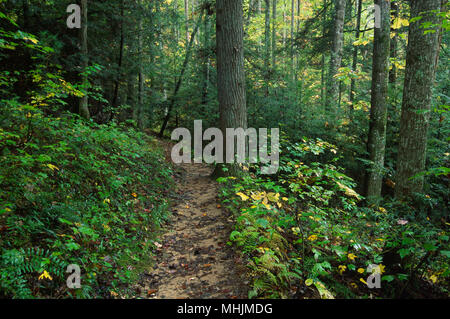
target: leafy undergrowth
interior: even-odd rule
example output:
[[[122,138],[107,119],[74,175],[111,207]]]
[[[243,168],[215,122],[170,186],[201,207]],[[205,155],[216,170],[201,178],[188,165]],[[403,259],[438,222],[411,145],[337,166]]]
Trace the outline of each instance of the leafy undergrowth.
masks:
[[[0,201],[1,291],[3,295],[20,298],[39,297],[64,297],[74,294],[78,297],[110,296],[124,291],[142,263],[146,262],[151,253],[153,232],[165,217],[168,204],[166,198],[170,183],[170,169],[161,161],[163,157],[152,139],[131,129],[89,123],[73,118],[55,119],[36,112],[28,119],[18,106],[8,118],[8,125],[3,121],[0,137],[1,152],[0,179],[1,188]],[[79,264],[82,274],[81,289],[69,290],[66,286],[66,267],[70,264]],[[2,108],[3,117],[6,109]]]
[[[63,66],[55,64],[54,49],[41,44],[35,36],[21,31],[7,31],[0,29],[2,35],[1,50],[14,50],[15,55],[25,60],[31,59],[33,63],[18,65],[14,72],[0,70],[0,296],[18,298],[60,298],[71,297],[80,298],[126,296],[134,293],[128,287],[144,265],[148,266],[148,260],[154,247],[155,231],[167,216],[168,196],[172,186],[171,169],[164,161],[164,157],[155,140],[129,127],[116,125],[113,120],[107,125],[99,125],[67,112],[69,100],[76,101],[89,91],[89,87],[67,83]],[[65,281],[77,268],[67,268],[71,264],[78,265],[81,271],[81,289],[69,289]],[[96,72],[100,68],[94,65],[85,72]],[[89,93],[91,99],[102,99],[97,96]],[[25,82],[28,89],[23,91]]]
[[[336,147],[319,139],[311,141],[305,138],[299,143],[294,144],[283,141],[279,173],[273,177],[258,174],[258,168],[250,167],[250,172],[241,177],[222,177],[217,180],[223,184],[221,192],[222,201],[236,216],[235,230],[231,233],[230,242],[235,244],[247,260],[253,284],[249,297],[276,298],[372,298],[448,296],[449,271],[448,224],[438,218],[416,216],[414,208],[404,203],[389,202],[377,207],[365,207],[363,198],[353,190],[355,184],[337,164],[340,158]],[[381,288],[370,289],[366,283],[375,284],[378,276]]]

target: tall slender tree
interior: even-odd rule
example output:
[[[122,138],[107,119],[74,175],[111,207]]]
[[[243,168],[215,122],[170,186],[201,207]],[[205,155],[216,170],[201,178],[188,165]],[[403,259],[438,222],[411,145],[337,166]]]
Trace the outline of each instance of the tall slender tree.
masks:
[[[276,44],[277,40],[276,37],[277,27],[276,23],[277,15],[277,0],[273,0],[272,3],[272,68],[274,68],[275,70],[276,64]]]
[[[269,96],[269,91],[270,71],[270,53],[271,55],[270,41],[271,37],[270,32],[270,0],[265,0],[265,31],[264,35],[265,49],[264,64],[265,92],[265,96]]]
[[[80,34],[82,59],[82,72],[84,72],[82,79],[83,85],[87,91],[87,89],[89,82],[88,76],[86,72],[88,65],[89,58],[88,55],[88,11],[87,0],[81,0],[82,14],[82,25]],[[90,119],[90,114],[88,104],[88,97],[87,93],[80,99],[79,106],[79,114],[86,119]]]
[[[360,37],[361,22],[362,6],[362,0],[356,0],[357,4],[356,9],[357,13],[356,14],[356,22],[355,41],[358,41]],[[353,106],[354,101],[356,86],[356,82],[354,78],[351,79],[350,92],[350,100],[351,104],[350,105],[351,109],[353,109],[354,105]],[[358,47],[356,44],[353,49],[353,53],[352,70],[354,72],[356,72],[358,60]]]
[[[339,95],[339,81],[335,78],[341,65],[342,59],[343,42],[344,38],[343,35],[343,31],[345,15],[346,4],[346,0],[335,0],[335,15],[334,20],[333,41],[331,53],[330,65],[329,69],[327,89],[326,100],[326,107],[329,108],[333,105],[338,105]]]
[[[395,194],[397,198],[402,198],[423,190],[424,177],[415,176],[425,169],[427,138],[429,123],[432,93],[432,88],[434,83],[438,49],[439,26],[439,16],[435,13],[441,10],[441,0],[411,0],[411,17],[414,21],[410,23],[409,30],[406,63],[406,69],[403,96],[397,164]],[[427,30],[422,27],[429,23]]]
[[[370,126],[369,129],[368,148],[369,158],[372,163],[367,175],[367,188],[366,195],[370,200],[378,198],[381,194],[382,183],[385,153],[386,135],[387,111],[388,80],[389,76],[390,38],[390,2],[385,0],[375,0],[375,5],[380,6],[381,14],[380,28],[375,28],[374,37],[371,96]]]

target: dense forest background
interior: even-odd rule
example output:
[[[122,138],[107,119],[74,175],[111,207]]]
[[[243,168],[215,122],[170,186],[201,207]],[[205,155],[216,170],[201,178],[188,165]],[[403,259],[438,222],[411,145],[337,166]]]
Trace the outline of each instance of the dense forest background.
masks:
[[[258,166],[225,168],[219,179],[222,204],[237,218],[229,240],[247,263],[250,279],[249,297],[302,297],[314,286],[320,297],[448,297],[449,266],[449,111],[448,5],[446,0],[372,0],[216,0],[81,0],[81,28],[67,28],[68,6],[76,1],[0,0],[0,173],[1,295],[5,297],[96,297],[135,296],[130,288],[158,246],[158,230],[168,221],[174,169],[166,160],[158,142],[177,127],[193,128],[194,120],[203,119],[203,128],[218,127],[281,128],[280,171],[274,176],[262,176]],[[64,276],[67,264],[83,265],[83,288],[66,289]],[[382,289],[372,291],[364,285],[368,264],[381,264]],[[374,7],[380,8],[379,20]]]

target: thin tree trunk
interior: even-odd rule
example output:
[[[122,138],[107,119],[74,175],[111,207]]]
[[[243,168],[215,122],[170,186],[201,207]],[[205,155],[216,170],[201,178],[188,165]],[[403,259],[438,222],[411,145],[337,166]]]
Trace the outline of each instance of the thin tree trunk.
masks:
[[[360,37],[361,20],[362,6],[362,0],[355,0],[358,2],[357,7],[357,17],[356,26],[355,37],[355,41],[358,41]],[[352,111],[354,108],[354,100],[356,87],[356,83],[354,78],[351,79],[350,92],[350,107]],[[357,68],[358,58],[358,47],[359,46],[355,45],[353,50],[353,54],[352,71],[356,72]]]
[[[138,37],[138,59],[139,63],[138,82],[138,103],[137,122],[138,128],[142,130],[144,127],[144,84],[145,82],[143,70],[143,35],[142,37],[143,27],[142,16],[139,17],[138,28],[139,32]],[[139,0],[139,7],[143,10],[142,4],[142,0]]]
[[[325,50],[322,55],[321,68],[321,100],[322,106],[325,105],[325,70],[326,66],[325,59]],[[327,9],[327,5],[326,0],[323,0],[324,11],[323,15],[322,28],[322,35],[325,40],[326,32],[326,23]]]
[[[186,43],[189,43],[189,9],[189,0],[184,0],[185,10],[185,23]]]
[[[272,3],[272,68],[275,69],[276,67],[276,31],[277,27],[276,29],[277,10],[276,12],[277,6],[277,0],[273,0]]]
[[[206,105],[207,103],[210,73],[209,71],[210,65],[210,59],[209,40],[210,34],[209,36],[209,31],[210,27],[209,18],[208,14],[205,14],[204,29],[204,46],[203,51],[204,56],[203,77],[204,75],[203,83],[201,103],[202,105]]]
[[[191,50],[193,43],[194,38],[199,28],[201,21],[202,17],[202,13],[200,13],[199,18],[191,35],[190,40],[186,49],[186,53],[184,61],[182,67],[180,75],[176,83],[173,94],[170,100],[167,113],[163,121],[159,134],[160,137],[162,137],[169,121],[171,116],[172,111],[179,89],[180,89],[184,74],[188,64],[191,54]]]
[[[335,77],[338,71],[341,66],[342,57],[343,41],[343,29],[345,16],[346,0],[335,0],[335,13],[334,24],[333,43],[331,53],[330,65],[329,69],[327,89],[326,100],[326,108],[329,109],[334,105],[336,106],[338,104],[339,92],[339,81]]]
[[[290,34],[291,44],[290,48],[291,52],[290,51],[291,65],[291,76],[292,82],[294,85],[295,81],[295,66],[294,51],[295,45],[294,36],[295,16],[295,0],[291,0],[291,27]]]
[[[82,72],[86,72],[88,65],[88,42],[87,44],[88,38],[88,18],[87,14],[88,10],[87,4],[87,0],[81,0],[82,11],[83,15],[81,32],[81,42],[82,64]],[[89,81],[87,73],[82,76],[82,81],[85,91],[86,89],[86,94],[80,99],[79,106],[79,114],[84,118],[89,120],[90,116],[88,105],[88,97],[87,93]]]
[[[367,188],[366,195],[370,201],[375,200],[381,196],[382,180],[383,176],[386,138],[387,110],[387,100],[388,90],[389,68],[390,44],[390,2],[383,0],[375,0],[375,5],[379,6],[381,10],[381,21],[380,28],[375,28],[373,55],[371,99],[370,123],[368,145],[369,159],[372,163],[367,175]]]
[[[439,11],[441,7],[441,0],[411,0],[411,19],[421,16],[421,20],[410,23],[409,30],[405,77],[401,118],[399,145],[397,161],[395,196],[400,199],[408,196],[415,192],[423,191],[424,176],[416,177],[419,173],[424,171],[426,157],[427,141],[433,85],[434,85],[438,46],[439,31],[437,27],[428,27],[435,31],[424,34],[425,29],[420,26],[428,21],[432,26],[440,24],[439,17],[430,11]]]
[[[265,0],[265,48],[264,67],[265,92],[265,96],[269,96],[269,90],[270,70],[270,51],[271,53],[270,46],[270,0]]]
[[[398,38],[397,31],[392,39],[391,38],[390,56],[393,60],[397,58],[397,46]],[[389,74],[389,83],[395,84],[397,77],[397,69],[395,65],[396,64],[392,64],[392,67]],[[399,9],[396,1],[392,1],[391,6],[392,11],[393,9],[393,15],[392,24],[397,17],[398,17],[399,13]]]
[[[118,98],[120,85],[122,69],[123,58],[124,46],[124,21],[123,23],[124,17],[124,4],[123,0],[121,2],[121,12],[120,33],[120,45],[119,50],[118,69],[118,73],[115,81],[115,85],[113,98],[113,102],[112,104],[114,110],[118,107]]]

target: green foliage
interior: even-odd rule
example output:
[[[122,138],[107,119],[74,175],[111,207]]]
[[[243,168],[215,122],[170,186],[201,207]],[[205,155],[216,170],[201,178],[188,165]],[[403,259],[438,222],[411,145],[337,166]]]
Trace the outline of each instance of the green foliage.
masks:
[[[240,248],[247,260],[253,279],[253,287],[248,297],[288,297],[290,292],[304,286],[315,287],[322,298],[345,297],[366,297],[371,293],[381,297],[391,297],[404,293],[405,286],[426,278],[433,283],[440,282],[442,288],[449,279],[448,260],[448,233],[441,223],[411,218],[398,203],[385,203],[385,207],[363,207],[363,197],[353,190],[355,184],[337,164],[341,157],[336,146],[319,139],[305,139],[295,144],[283,142],[280,171],[275,178],[261,177],[252,173],[237,180],[233,177],[219,179],[224,185],[222,192],[223,201],[236,215],[236,226],[230,237],[230,241]],[[374,291],[367,287],[365,281],[369,275],[366,270],[370,264],[380,265],[383,281],[382,289]]]
[[[40,55],[40,46],[33,41],[35,47],[19,48],[30,51],[36,63],[31,71],[0,71],[0,211],[0,246],[1,250],[0,269],[0,294],[7,297],[23,298],[44,297],[110,297],[119,292],[126,296],[128,283],[134,279],[140,264],[147,263],[154,247],[155,232],[166,217],[168,204],[167,197],[171,184],[171,170],[164,161],[162,153],[154,139],[133,129],[113,122],[101,125],[81,120],[78,116],[63,111],[66,99],[84,95],[75,85],[67,82],[61,69],[57,66],[43,63],[48,57]],[[80,289],[70,291],[66,286],[65,268],[69,264],[79,264],[82,274]],[[32,84],[30,90],[18,93],[14,88],[25,80]]]

